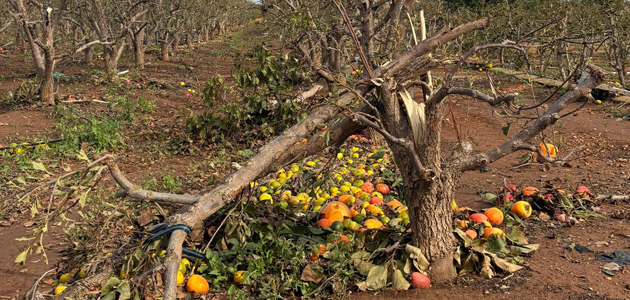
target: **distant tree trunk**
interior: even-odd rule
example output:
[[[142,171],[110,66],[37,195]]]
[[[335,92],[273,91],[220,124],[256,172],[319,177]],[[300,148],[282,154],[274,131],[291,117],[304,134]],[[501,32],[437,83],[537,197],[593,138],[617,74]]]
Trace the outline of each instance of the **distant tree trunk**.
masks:
[[[53,75],[55,64],[54,38],[53,34],[54,28],[53,21],[46,12],[39,22],[30,22],[28,18],[28,13],[22,0],[17,0],[10,3],[15,10],[15,16],[17,16],[22,36],[26,37],[28,41],[31,50],[31,54],[39,83],[39,91],[40,101],[48,105],[55,105],[54,90],[54,84]],[[37,25],[32,26],[31,23],[36,23]]]
[[[160,48],[161,56],[161,60],[166,61],[170,61],[169,52],[169,48],[170,44],[166,41],[162,40],[164,41],[160,41]]]
[[[150,27],[146,32],[146,41],[147,47],[150,43],[153,45],[158,45],[159,43],[157,38],[156,31],[153,27]]]
[[[17,30],[15,39],[16,49],[23,54],[27,54],[27,50],[25,44],[24,37],[21,30]]]
[[[209,43],[210,41],[210,29],[208,25],[206,25],[205,27],[204,25],[204,30],[203,35],[204,33],[204,39],[205,43]]]
[[[173,53],[177,53],[178,51],[178,47],[180,43],[181,39],[181,34],[180,32],[176,32],[174,35],[173,40],[171,46],[172,51]]]
[[[54,80],[53,75],[55,66],[54,55],[54,44],[53,29],[52,24],[48,26],[43,26],[43,30],[42,34],[44,38],[44,43],[46,46],[43,57],[44,61],[44,71],[41,78],[40,93],[40,98],[43,103],[50,105],[54,105],[55,103]]]
[[[611,43],[611,47],[614,63],[612,64],[616,72],[619,83],[622,87],[625,87],[625,75],[626,55],[624,55],[624,48],[621,40],[619,37],[619,33],[617,29],[616,18],[612,14],[609,16],[611,35],[612,39],[610,43]]]
[[[93,64],[93,47],[91,46],[89,47],[87,47],[84,51],[84,61],[87,66],[88,64],[88,66]]]
[[[106,72],[110,78],[118,72],[118,64],[124,50],[126,46],[124,39],[122,39],[118,42],[121,44],[117,44],[105,46],[105,54],[104,56]]]
[[[135,35],[132,40],[133,40],[134,51],[135,57],[135,63],[136,67],[140,69],[144,69],[145,65],[145,49],[146,47],[144,42],[145,42],[146,33],[144,28],[135,33]]]
[[[187,33],[186,35],[186,39],[187,47],[190,49],[192,49],[194,45],[193,44],[193,35],[191,33]]]
[[[78,48],[78,42],[80,38],[80,29],[78,26],[74,26],[73,29],[73,39],[72,44],[74,49]]]

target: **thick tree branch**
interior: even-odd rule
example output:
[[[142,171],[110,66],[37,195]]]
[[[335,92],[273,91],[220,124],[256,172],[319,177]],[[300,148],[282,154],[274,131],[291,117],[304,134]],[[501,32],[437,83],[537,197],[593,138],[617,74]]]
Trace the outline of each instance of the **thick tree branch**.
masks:
[[[0,28],[0,34],[1,34],[5,31],[10,28],[13,23],[13,20],[11,19],[7,21],[3,26],[3,27]]]
[[[502,144],[484,153],[479,153],[468,158],[462,165],[462,171],[474,170],[485,166],[513,152],[526,147],[525,143],[549,126],[555,124],[561,117],[560,112],[569,104],[582,98],[589,97],[592,89],[601,83],[604,79],[603,73],[598,67],[588,65],[581,78],[577,87],[564,95],[550,106],[542,115],[528,126],[513,137]]]
[[[103,42],[99,40],[94,40],[96,41],[92,41],[82,46],[76,50],[75,50],[71,56],[80,53],[90,47],[94,45],[111,45],[115,43],[113,42]]]
[[[447,42],[451,41],[458,37],[473,31],[483,29],[490,25],[491,18],[487,18],[464,24],[452,29],[444,29],[405,52],[400,56],[374,71],[382,77],[396,77],[400,83],[408,79],[417,78],[419,74],[426,73],[426,67],[422,68],[421,66],[428,64],[429,57],[425,60],[418,60],[418,58],[427,55],[433,50]]]

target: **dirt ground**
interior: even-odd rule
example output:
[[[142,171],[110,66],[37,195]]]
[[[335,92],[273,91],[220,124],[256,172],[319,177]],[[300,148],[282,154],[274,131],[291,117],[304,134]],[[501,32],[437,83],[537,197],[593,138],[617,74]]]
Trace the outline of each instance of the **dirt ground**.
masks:
[[[630,220],[613,218],[589,219],[571,227],[552,221],[542,221],[535,217],[528,221],[527,235],[530,241],[541,245],[540,249],[527,258],[525,270],[506,277],[487,280],[471,275],[460,277],[453,285],[438,285],[428,290],[416,290],[401,292],[390,291],[353,294],[352,299],[483,299],[630,299],[630,267],[612,276],[602,273],[601,267],[604,263],[595,260],[595,255],[617,250],[630,251]],[[570,190],[580,185],[587,185],[597,194],[630,194],[630,123],[613,118],[611,112],[614,102],[602,105],[589,105],[574,115],[563,120],[553,128],[556,141],[562,141],[561,154],[582,145],[586,150],[577,154],[570,168],[553,167],[547,170],[537,164],[515,168],[521,154],[514,154],[492,165],[487,172],[469,172],[462,177],[457,192],[457,200],[461,207],[484,208],[490,206],[477,193],[481,191],[494,191],[506,181],[521,186],[543,187],[549,184]],[[14,220],[7,226],[0,226],[0,299],[15,299],[24,294],[43,273],[54,267],[63,256],[55,239],[62,239],[62,232],[53,232],[48,251],[49,264],[34,254],[24,267],[14,264],[14,259],[29,242],[15,240],[30,234],[26,215],[12,212],[1,217]],[[231,57],[222,53],[231,51],[224,41],[215,41],[194,51],[184,50],[170,62],[161,62],[154,58],[140,74],[175,85],[184,80],[199,92],[208,78],[218,73],[228,78],[233,65]],[[56,119],[52,118],[52,108],[28,106],[11,109],[0,109],[0,143],[5,145],[16,140],[27,140],[40,136],[54,137],[58,135],[55,129]],[[489,149],[505,139],[501,131],[506,121],[493,115],[492,109],[477,102],[459,98],[454,107],[455,122],[460,126],[460,135],[473,137],[477,150]],[[146,156],[141,153],[123,153],[122,167],[132,180],[169,173],[187,173],[190,165],[214,154],[209,151],[194,155]],[[161,93],[154,91],[136,90],[131,96],[143,96],[156,101],[157,107],[153,117],[157,131],[185,130],[184,121],[189,109],[195,110],[201,107],[201,99],[185,97],[183,92],[176,90]],[[11,55],[9,59],[1,60],[0,96],[17,87],[31,66],[17,57]],[[80,97],[99,98],[106,87],[75,82],[61,85],[60,94],[71,93]],[[519,89],[524,97],[531,100],[531,91],[516,80],[500,76],[496,79],[504,89]],[[620,210],[630,211],[630,203],[606,204],[601,205],[601,214],[605,216]],[[58,68],[65,74],[86,74],[91,68],[70,66]],[[203,187],[208,178],[197,178],[186,186],[193,192]],[[572,243],[590,248],[594,252],[581,254],[567,248]],[[456,135],[452,125],[452,119],[444,131],[447,139],[453,141]],[[140,141],[142,145],[160,146],[161,140],[147,138]],[[535,86],[537,98],[543,97],[551,91]],[[0,192],[3,201],[12,201],[15,196]],[[106,180],[105,185],[113,186],[112,180]],[[512,135],[518,124],[512,127]]]

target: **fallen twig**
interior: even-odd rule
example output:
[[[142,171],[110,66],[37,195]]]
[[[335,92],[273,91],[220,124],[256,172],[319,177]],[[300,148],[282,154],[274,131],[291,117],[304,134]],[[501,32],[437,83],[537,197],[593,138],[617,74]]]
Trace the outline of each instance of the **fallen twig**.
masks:
[[[37,293],[37,288],[41,280],[45,277],[50,273],[56,270],[56,268],[54,268],[47,271],[41,276],[38,279],[27,293],[24,298],[25,299],[35,300],[38,292]]]

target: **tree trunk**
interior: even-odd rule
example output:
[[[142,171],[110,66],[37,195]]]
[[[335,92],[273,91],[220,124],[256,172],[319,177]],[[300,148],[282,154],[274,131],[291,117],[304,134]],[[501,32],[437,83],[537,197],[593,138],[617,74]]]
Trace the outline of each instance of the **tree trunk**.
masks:
[[[426,168],[432,169],[437,174],[432,181],[423,178],[407,148],[397,143],[388,140],[396,164],[402,176],[404,189],[403,194],[408,207],[408,214],[411,221],[413,242],[422,252],[430,262],[429,276],[433,282],[442,283],[450,281],[456,277],[456,271],[453,259],[455,240],[452,231],[452,212],[450,204],[453,198],[455,182],[457,174],[452,173],[451,168],[441,166],[440,141],[441,117],[442,107],[427,110],[426,114],[428,131],[420,141],[414,144],[414,150],[422,164]],[[409,141],[414,141],[413,131],[405,111],[399,103],[393,83],[385,82],[379,89],[384,128],[394,136],[403,138]]]
[[[187,33],[185,37],[186,39],[186,44],[188,49],[192,49],[193,47],[193,38],[192,34],[188,33]]]
[[[181,34],[178,32],[177,31],[174,35],[173,40],[171,46],[171,48],[173,53],[177,53],[178,51],[178,47],[180,43],[181,39]]]
[[[40,99],[44,104],[55,106],[54,82],[53,73],[53,68],[46,70],[45,75],[41,81],[39,95],[40,95]]]
[[[44,40],[45,47],[42,59],[44,60],[44,75],[41,79],[40,92],[40,100],[48,105],[55,105],[55,101],[54,82],[53,74],[55,67],[55,59],[54,61],[55,52],[54,45],[53,28],[52,24],[43,26],[42,31],[42,36]]]
[[[145,31],[146,30],[142,29],[136,33],[134,38],[133,39],[134,50],[135,58],[135,63],[136,67],[140,69],[144,69],[145,65],[145,46],[144,42],[145,38]]]
[[[161,59],[164,61],[170,61],[169,52],[169,43],[165,41],[161,41],[160,43]]]
[[[16,30],[16,34],[15,41],[17,52],[21,52],[24,56],[25,55],[27,54],[27,50],[25,44],[25,42],[23,34],[21,30]]]
[[[446,170],[439,178],[432,182],[427,182],[417,177],[403,176],[404,187],[404,197],[408,206],[409,220],[418,220],[411,223],[414,243],[430,261],[429,276],[433,282],[442,283],[450,281],[456,277],[456,271],[453,259],[455,241],[452,231],[452,215],[451,202],[454,196],[455,177]],[[413,163],[409,162],[408,166],[413,169]],[[399,156],[404,154],[399,152]]]
[[[205,26],[204,29],[204,39],[205,43],[209,43],[210,41],[210,30],[209,26]]]
[[[92,65],[93,63],[93,47],[91,46],[84,50],[84,61],[86,65]]]

